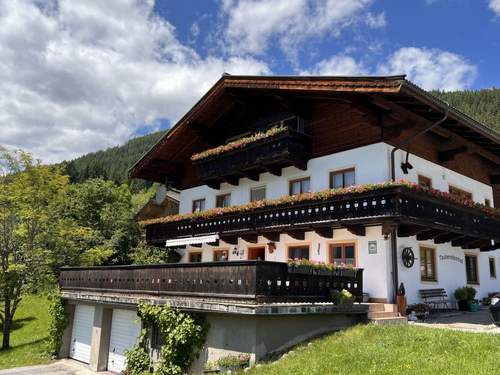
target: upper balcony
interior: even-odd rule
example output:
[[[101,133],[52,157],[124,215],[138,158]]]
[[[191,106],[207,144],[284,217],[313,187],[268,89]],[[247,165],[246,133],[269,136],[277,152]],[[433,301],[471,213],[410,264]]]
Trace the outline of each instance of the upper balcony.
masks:
[[[437,243],[451,242],[453,246],[491,250],[498,248],[500,241],[500,218],[498,210],[468,203],[464,204],[448,194],[432,190],[426,191],[414,184],[403,182],[359,186],[351,188],[303,194],[298,196],[290,196],[271,201],[252,202],[245,205],[214,209],[197,213],[163,217],[143,222],[146,226],[146,238],[148,242],[164,246],[166,240],[212,234],[216,234],[226,243],[237,244],[238,237],[250,242],[256,242],[259,235],[271,241],[279,241],[279,235],[285,233],[299,240],[303,240],[305,231],[314,231],[322,237],[333,238],[333,229],[345,228],[357,235],[364,235],[366,226],[381,225],[385,235],[397,227],[399,237],[416,236],[420,241],[433,239]]]
[[[282,168],[292,166],[305,170],[310,154],[310,137],[303,132],[300,125],[302,120],[295,117],[268,127],[267,131],[260,132],[248,137],[244,137],[213,149],[206,150],[201,153],[192,156],[193,163],[198,166],[198,172],[201,179],[208,186],[218,189],[222,181],[238,186],[239,178],[245,177],[258,181],[260,173],[267,172],[280,176]]]

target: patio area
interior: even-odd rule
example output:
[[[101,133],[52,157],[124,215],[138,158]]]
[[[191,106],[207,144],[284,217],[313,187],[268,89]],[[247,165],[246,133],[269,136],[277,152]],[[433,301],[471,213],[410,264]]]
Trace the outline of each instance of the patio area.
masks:
[[[477,312],[450,311],[446,312],[433,312],[430,317],[424,321],[413,322],[409,322],[409,324],[433,328],[437,328],[450,329],[459,331],[494,334],[500,334],[500,327],[495,326],[492,321],[487,307],[483,307]]]

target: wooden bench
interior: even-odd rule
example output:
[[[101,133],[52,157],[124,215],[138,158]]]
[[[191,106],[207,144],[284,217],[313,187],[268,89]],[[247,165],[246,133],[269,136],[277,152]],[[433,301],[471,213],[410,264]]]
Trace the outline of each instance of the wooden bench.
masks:
[[[438,288],[434,289],[423,289],[419,290],[420,295],[423,302],[429,306],[434,309],[438,308],[440,305],[444,308],[449,308],[449,304],[450,300],[444,288]]]

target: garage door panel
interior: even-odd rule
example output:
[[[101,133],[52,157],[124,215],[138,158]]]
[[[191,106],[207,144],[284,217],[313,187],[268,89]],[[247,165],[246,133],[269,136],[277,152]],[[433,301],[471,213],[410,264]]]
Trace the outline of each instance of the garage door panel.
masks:
[[[70,357],[77,360],[87,363],[90,363],[90,358],[94,312],[94,306],[82,305],[80,304],[75,306],[74,320],[73,322],[71,343],[70,352]]]
[[[110,343],[108,359],[108,370],[119,373],[125,369],[126,365],[125,350],[131,349],[136,343],[140,333],[141,327],[140,323],[135,311],[130,310],[114,309],[112,318]]]

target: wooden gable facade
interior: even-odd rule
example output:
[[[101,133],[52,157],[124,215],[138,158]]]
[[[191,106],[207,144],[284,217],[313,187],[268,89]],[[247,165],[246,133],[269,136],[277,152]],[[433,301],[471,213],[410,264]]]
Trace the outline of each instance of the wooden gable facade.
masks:
[[[378,142],[384,142],[398,147],[407,139],[443,117],[443,113],[448,110],[447,119],[441,124],[411,142],[408,148],[411,153],[484,183],[493,186],[495,205],[500,207],[500,139],[499,135],[442,102],[406,80],[404,76],[384,77],[260,77],[224,75],[206,94],[130,171],[130,176],[164,183],[166,181],[181,190],[203,184],[197,166],[189,159],[193,154],[265,128],[270,124],[293,116],[303,121],[304,132],[311,137],[310,159]]]

